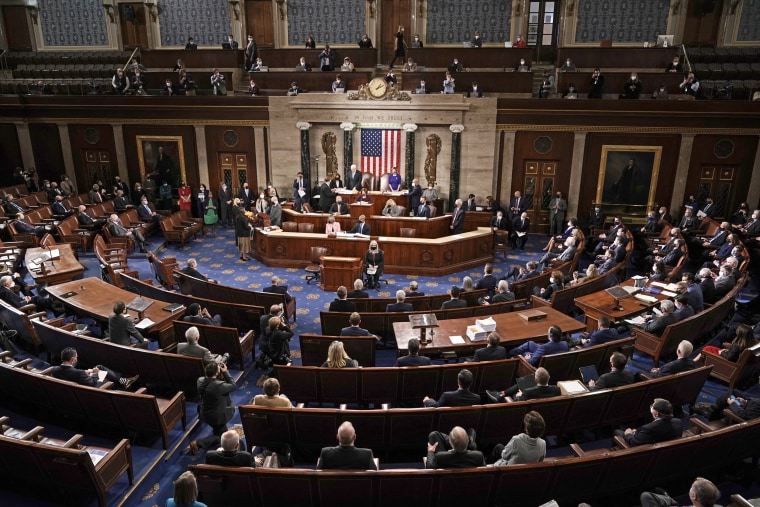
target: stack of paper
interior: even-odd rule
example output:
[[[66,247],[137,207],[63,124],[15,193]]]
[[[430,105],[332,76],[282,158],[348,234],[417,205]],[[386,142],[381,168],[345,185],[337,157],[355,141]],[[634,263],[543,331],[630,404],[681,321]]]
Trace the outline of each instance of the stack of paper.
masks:
[[[488,317],[487,319],[476,319],[476,325],[484,330],[484,331],[491,332],[496,330],[496,323],[492,317]]]
[[[475,325],[467,326],[467,330],[466,334],[468,338],[472,341],[479,341],[487,339],[488,332],[484,330],[484,329],[480,327]]]

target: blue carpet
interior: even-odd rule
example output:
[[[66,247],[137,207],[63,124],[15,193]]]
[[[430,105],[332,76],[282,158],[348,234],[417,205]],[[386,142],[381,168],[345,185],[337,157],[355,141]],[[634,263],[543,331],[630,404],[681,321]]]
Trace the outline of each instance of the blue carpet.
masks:
[[[326,309],[335,297],[334,293],[322,291],[319,287],[305,284],[305,272],[301,269],[267,267],[253,260],[246,262],[239,260],[233,229],[218,228],[216,237],[208,236],[194,240],[184,249],[172,244],[159,253],[160,258],[172,254],[183,265],[190,256],[196,258],[201,272],[223,284],[257,290],[269,285],[273,274],[286,281],[291,295],[297,298],[297,323],[294,329],[296,335],[291,342],[295,365],[300,365],[300,354],[297,335],[301,333],[320,333],[319,312]],[[142,481],[128,499],[123,498],[130,491],[125,478],[113,487],[107,504],[134,507],[162,506],[173,493],[172,480],[186,470],[188,465],[205,461],[203,454],[198,456],[186,455],[176,452],[163,459],[147,475],[145,468],[160,451],[160,442],[151,447],[133,446],[136,480]],[[399,274],[386,274],[382,277],[390,282],[379,291],[369,291],[371,297],[391,298],[397,290],[407,287],[411,280],[416,280],[425,294],[443,294],[453,285],[461,286],[464,276],[470,276],[476,283],[483,273],[481,268],[458,272],[441,278]],[[529,260],[537,260],[541,255],[546,239],[545,235],[531,235],[524,251],[512,251],[505,261],[500,258],[494,263],[494,272],[498,276],[514,264],[523,264]],[[254,385],[262,371],[252,370],[250,358],[244,372],[230,371],[235,376],[246,374],[238,381],[238,389],[232,395],[235,404],[247,403],[262,390]],[[179,427],[172,432],[170,449],[176,445],[180,451],[186,447],[189,440],[205,436],[210,433],[205,425],[197,424],[197,404],[187,403],[188,427],[195,426],[186,437]],[[137,269],[141,279],[154,278],[145,255],[135,254],[129,258],[130,269]],[[4,493],[0,497],[6,505],[45,506],[55,504]],[[698,401],[712,401],[727,388],[723,384],[711,380],[706,383]],[[635,352],[627,367],[635,372],[648,370],[653,366],[651,357]],[[86,267],[85,276],[99,276],[99,268],[92,253],[79,258]],[[395,350],[377,350],[377,366],[391,366],[395,360]],[[758,496],[758,491],[747,490],[736,484],[727,484],[722,490]],[[566,456],[572,454],[566,445],[560,445],[549,450],[549,456]],[[744,290],[746,299],[759,293],[755,281]],[[11,413],[13,422],[17,418],[34,427],[35,422]],[[418,467],[419,463],[392,464],[392,467]],[[584,444],[590,446],[608,446],[609,440]],[[70,431],[42,424],[51,431],[60,431],[65,435]],[[149,238],[156,246],[162,240],[157,236]],[[629,275],[637,274],[635,268],[629,265]],[[230,424],[240,424],[237,413]],[[584,259],[581,264],[582,270],[591,259]],[[311,467],[314,463],[296,463],[301,466]],[[421,443],[420,456],[424,451],[424,443]],[[282,390],[287,395],[287,385]]]

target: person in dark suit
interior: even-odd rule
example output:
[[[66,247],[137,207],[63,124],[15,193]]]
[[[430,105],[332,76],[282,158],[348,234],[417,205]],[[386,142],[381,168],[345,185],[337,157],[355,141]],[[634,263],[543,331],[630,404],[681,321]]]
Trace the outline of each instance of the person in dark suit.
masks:
[[[471,193],[468,196],[468,200],[464,203],[463,207],[464,211],[477,211],[476,196],[475,194]]]
[[[222,182],[221,186],[217,193],[219,201],[220,217],[220,225],[224,227],[228,227],[233,225],[234,218],[233,207],[233,196],[232,189],[224,182]]]
[[[657,378],[687,371],[691,371],[697,367],[697,364],[689,358],[693,351],[693,344],[687,340],[682,340],[677,347],[677,359],[667,363],[659,368],[653,368],[649,371]]]
[[[497,287],[497,293],[488,301],[483,304],[493,304],[505,302],[514,301],[515,297],[514,293],[509,290],[508,282],[505,280],[499,280]]]
[[[581,338],[581,345],[584,347],[588,347],[605,343],[618,339],[619,335],[617,329],[610,329],[611,323],[609,317],[603,315],[598,320],[598,328],[592,332]]]
[[[337,215],[348,215],[350,212],[347,204],[344,203],[340,195],[335,198],[335,202],[330,206],[329,213]]]
[[[189,450],[194,454],[198,454],[200,449],[217,448],[220,442],[220,438],[227,430],[227,422],[234,416],[235,407],[229,394],[236,389],[236,384],[228,372],[226,364],[222,363],[211,362],[205,366],[205,376],[197,379],[197,386],[200,397],[199,420],[210,426],[212,430],[212,434],[201,439],[190,441]]]
[[[114,199],[114,206],[117,211],[121,212],[134,207],[129,198],[127,194],[122,190],[116,190],[116,196]]]
[[[727,408],[739,417],[747,421],[760,418],[760,398],[754,397],[748,393],[735,389],[729,389],[727,392],[717,397],[714,403],[709,405],[700,403],[694,408],[694,412],[711,420],[717,420],[723,418],[723,411]]]
[[[695,232],[699,229],[699,221],[693,216],[693,212],[692,207],[686,206],[684,211],[684,215],[680,222],[678,226],[681,231],[684,235],[689,234]]]
[[[352,164],[348,176],[346,183],[346,188],[359,191],[362,189],[362,180],[363,176],[361,172],[357,168],[356,164]]]
[[[620,430],[615,430],[615,435],[622,436],[631,447],[646,444],[651,444],[679,438],[682,434],[681,423],[680,419],[673,418],[673,407],[669,401],[661,398],[656,398],[651,406],[650,411],[654,421],[644,425],[637,429],[628,428],[624,431]]]
[[[618,263],[615,260],[615,254],[614,250],[608,249],[604,255],[604,260],[599,267],[598,271],[599,275],[606,273],[613,269]]]
[[[63,201],[64,197],[61,195],[57,195],[55,200],[51,207],[53,214],[59,216],[68,217],[74,214],[76,210],[69,209]]]
[[[713,304],[717,300],[715,296],[715,287],[711,270],[707,268],[702,268],[698,273],[699,281],[700,279],[699,286],[702,292],[703,302],[707,304]]]
[[[320,209],[324,212],[329,212],[332,206],[335,201],[335,195],[333,191],[330,186],[331,179],[328,175],[321,183],[319,187],[319,205]]]
[[[532,340],[527,341],[521,345],[509,351],[509,357],[514,357],[521,355],[533,366],[537,366],[541,357],[545,355],[549,355],[568,351],[568,345],[566,341],[561,341],[562,331],[559,326],[553,325],[548,330],[547,334],[548,338],[548,342],[539,345]]]
[[[467,446],[471,444],[469,436],[465,429],[459,426],[455,426],[449,434],[447,439],[450,444],[451,449],[447,451],[441,451],[437,450],[441,447],[441,439],[437,438],[436,431],[430,434],[427,449],[428,451],[426,465],[426,469],[447,468],[467,468],[485,466],[485,460],[482,452],[475,450],[469,450]]]
[[[500,210],[498,210],[494,217],[491,219],[490,226],[494,232],[499,231],[504,231],[509,230],[511,225],[509,220],[503,216],[503,212]]]
[[[238,433],[232,429],[223,433],[221,437],[221,448],[217,450],[210,450],[206,455],[206,464],[219,466],[236,467],[255,467],[259,465],[254,459],[251,453],[240,449],[240,437]]]
[[[368,298],[369,296],[367,292],[363,290],[364,286],[362,279],[356,279],[354,282],[354,290],[347,292],[347,298],[350,299],[364,298]]]
[[[366,222],[366,216],[362,214],[359,216],[358,221],[348,232],[350,234],[361,234],[367,236],[371,236],[371,230],[370,226]]]
[[[590,380],[588,384],[591,390],[616,387],[629,385],[635,382],[634,375],[629,371],[624,370],[627,363],[627,357],[623,354],[616,351],[610,357],[611,371],[600,376],[598,380]]]
[[[57,313],[63,313],[63,310],[57,310],[50,299],[39,295],[25,295],[17,294],[13,290],[14,281],[13,277],[9,275],[5,275],[0,278],[0,298],[7,303],[15,308],[19,309],[28,304],[34,304],[37,311],[45,311],[49,310]]]
[[[499,392],[491,391],[486,391],[493,402],[506,403],[506,397],[512,398],[516,401],[524,401],[532,399],[539,399],[553,397],[562,395],[561,390],[557,385],[549,385],[550,377],[549,371],[542,367],[538,367],[534,373],[534,378],[536,386],[525,389],[525,391],[521,391],[516,383],[511,387],[504,391]]]
[[[130,387],[139,379],[139,375],[128,378],[123,377],[118,373],[102,365],[98,365],[94,368],[86,370],[77,369],[78,355],[76,349],[72,347],[67,347],[62,350],[61,355],[61,365],[52,369],[52,376],[59,379],[77,383],[78,384],[93,387],[100,387],[104,382],[99,381],[99,371],[106,371],[106,380],[117,384],[126,390]]]
[[[6,201],[3,205],[4,211],[7,216],[16,216],[20,213],[25,213],[27,210],[14,201],[14,196],[11,194],[6,194],[5,197]]]
[[[475,287],[476,290],[485,289],[490,296],[493,292],[499,280],[493,275],[493,265],[490,263],[486,263],[484,267],[484,275],[478,282]]]
[[[409,291],[405,292],[406,297],[425,296],[424,292],[419,292],[418,282],[413,280],[412,282],[411,280],[409,287]]]
[[[527,206],[528,204],[526,199],[522,197],[520,191],[515,191],[514,196],[510,201],[509,207],[510,217],[513,221],[522,215],[523,212],[527,211]]]
[[[517,248],[517,244],[519,243],[519,248],[524,250],[527,239],[527,233],[530,227],[530,221],[527,212],[523,212],[520,216],[513,221],[513,230],[510,236],[510,244],[513,248]]]
[[[160,222],[163,217],[157,213],[151,208],[149,203],[147,197],[142,197],[140,204],[137,208],[138,214],[143,221],[156,223]]]
[[[249,187],[248,182],[244,182],[242,187],[239,191],[237,196],[242,202],[242,206],[245,211],[250,211],[252,203],[255,198],[253,191]]]
[[[345,421],[339,426],[337,434],[338,446],[334,447],[326,447],[322,449],[316,466],[317,470],[329,469],[360,470],[377,470],[377,466],[371,449],[355,447],[356,435],[355,429],[349,421]]]
[[[517,281],[522,280],[538,276],[540,273],[537,269],[538,263],[535,261],[528,261],[525,266],[525,267],[517,265],[512,265],[506,275],[500,279],[507,281],[510,277]]]
[[[211,281],[204,275],[197,270],[197,260],[194,258],[188,258],[186,267],[181,271],[185,274],[194,278],[205,281]]]
[[[202,308],[199,303],[193,303],[188,306],[187,313],[182,320],[186,322],[190,322],[198,324],[217,326],[222,326],[221,317],[219,314],[212,316],[211,315],[206,308]]]
[[[505,359],[507,358],[507,352],[505,348],[499,345],[500,341],[500,335],[495,331],[488,334],[488,344],[486,347],[476,350],[472,359],[473,362],[490,361]]]
[[[135,242],[139,245],[141,252],[147,252],[146,247],[148,244],[141,232],[136,228],[128,229],[121,225],[118,215],[114,214],[111,214],[109,219],[108,230],[111,235],[117,237],[127,237],[134,238]]]
[[[460,288],[456,286],[452,286],[448,293],[450,295],[451,299],[443,303],[441,307],[442,310],[456,308],[462,308],[467,307],[467,302],[459,298],[461,292]]]
[[[408,342],[407,347],[408,351],[408,355],[399,357],[393,366],[399,367],[420,366],[426,366],[431,365],[431,361],[429,357],[419,355],[420,343],[418,338],[411,338]]]
[[[309,203],[310,197],[310,192],[309,181],[304,177],[302,172],[298,172],[293,182],[294,196],[294,209],[299,212],[303,212],[303,204]]]
[[[97,232],[99,232],[105,224],[106,220],[102,218],[95,218],[88,214],[86,210],[87,209],[85,205],[80,205],[78,208],[77,222],[82,226],[90,226]]]
[[[564,241],[565,249],[561,252],[557,253],[549,251],[542,256],[537,263],[541,266],[544,267],[551,263],[555,259],[561,262],[567,262],[573,259],[577,250],[575,245],[576,241],[575,237],[569,236]]]
[[[420,203],[417,208],[415,213],[417,217],[422,218],[429,219],[431,214],[431,210],[425,197],[420,197]]]
[[[131,337],[134,337],[139,348],[148,348],[149,341],[145,339],[136,327],[132,319],[124,315],[126,308],[124,301],[119,301],[114,304],[113,309],[113,313],[109,318],[108,324],[109,338],[112,343],[128,346],[132,345]]]
[[[460,234],[463,230],[464,224],[465,210],[461,199],[457,199],[455,202],[455,208],[453,212],[452,221],[449,227],[453,234]]]
[[[368,282],[368,288],[380,290],[379,280],[384,268],[384,252],[380,249],[376,240],[372,240],[370,243],[369,250],[366,252],[364,262],[366,274]]]
[[[480,396],[470,391],[470,387],[473,381],[473,375],[470,370],[462,369],[459,373],[457,379],[458,389],[455,391],[447,391],[443,393],[438,401],[436,401],[426,396],[423,400],[424,407],[445,407],[464,406],[477,405],[481,403]]]
[[[669,300],[663,300],[660,304],[662,315],[658,317],[654,317],[650,315],[646,316],[646,321],[642,328],[649,333],[661,336],[667,326],[678,321],[678,317],[674,312],[674,303]]]
[[[409,210],[416,215],[421,202],[422,190],[418,178],[414,178],[412,182],[412,186],[410,190],[406,193],[408,197],[409,201]]]
[[[386,312],[408,312],[413,311],[413,307],[411,303],[404,303],[406,295],[404,290],[398,290],[396,293],[396,303],[386,305]]]
[[[292,296],[289,294],[287,285],[281,285],[279,284],[285,280],[278,279],[280,278],[275,274],[271,279],[271,285],[263,289],[263,292],[276,293],[284,295],[286,303],[288,303],[292,300]]]
[[[25,220],[24,213],[18,213],[15,220],[12,223],[17,232],[24,234],[33,234],[40,238],[47,232],[44,226],[36,226],[31,224]]]
[[[234,40],[233,34],[229,34],[227,38],[226,44],[230,45],[229,46],[228,48],[224,46],[224,49],[227,49],[236,50],[240,47],[238,42]]]
[[[354,302],[346,300],[347,294],[347,290],[345,286],[341,286],[337,289],[336,293],[338,297],[331,302],[329,306],[328,311],[335,312],[356,312],[356,305]]]
[[[349,320],[350,326],[342,328],[340,336],[375,336],[367,330],[361,327],[360,328],[361,321],[361,317],[359,313],[355,311],[350,315]],[[380,338],[376,337],[378,339]]]

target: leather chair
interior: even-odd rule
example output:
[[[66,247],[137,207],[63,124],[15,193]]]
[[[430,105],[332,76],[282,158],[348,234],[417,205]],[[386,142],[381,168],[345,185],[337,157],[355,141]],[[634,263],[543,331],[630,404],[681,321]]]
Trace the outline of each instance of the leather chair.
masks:
[[[310,223],[298,223],[298,232],[301,233],[313,233],[314,231],[314,224]]]
[[[310,264],[305,267],[307,285],[311,283],[311,281],[319,282],[321,277],[320,275],[321,269],[321,257],[327,255],[328,251],[326,247],[312,246],[310,256]]]
[[[499,230],[494,233],[494,257],[498,253],[502,253],[505,261],[507,260],[508,242],[508,238],[509,234],[507,231],[503,231]]]
[[[282,230],[286,232],[298,232],[299,226],[298,228],[299,223],[292,221],[287,221],[282,223]]]
[[[400,237],[409,238],[415,238],[416,236],[416,229],[412,228],[401,228],[399,229]]]

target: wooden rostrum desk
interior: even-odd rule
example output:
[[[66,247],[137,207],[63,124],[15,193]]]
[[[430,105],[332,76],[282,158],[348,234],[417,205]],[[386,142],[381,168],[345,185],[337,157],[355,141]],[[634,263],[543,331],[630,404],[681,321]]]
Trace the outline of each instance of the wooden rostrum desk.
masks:
[[[490,228],[479,227],[474,231],[434,238],[406,238],[382,236],[372,238],[377,239],[379,246],[384,252],[384,273],[408,274],[413,273],[425,276],[442,276],[490,262],[493,258],[493,234]],[[256,259],[269,266],[282,267],[305,266],[310,263],[311,246],[327,247],[327,256],[350,257],[358,257],[363,260],[369,247],[370,238],[343,237],[339,236],[332,238],[323,233],[309,233],[285,232],[280,230],[266,232],[258,228],[252,241],[252,251]]]

